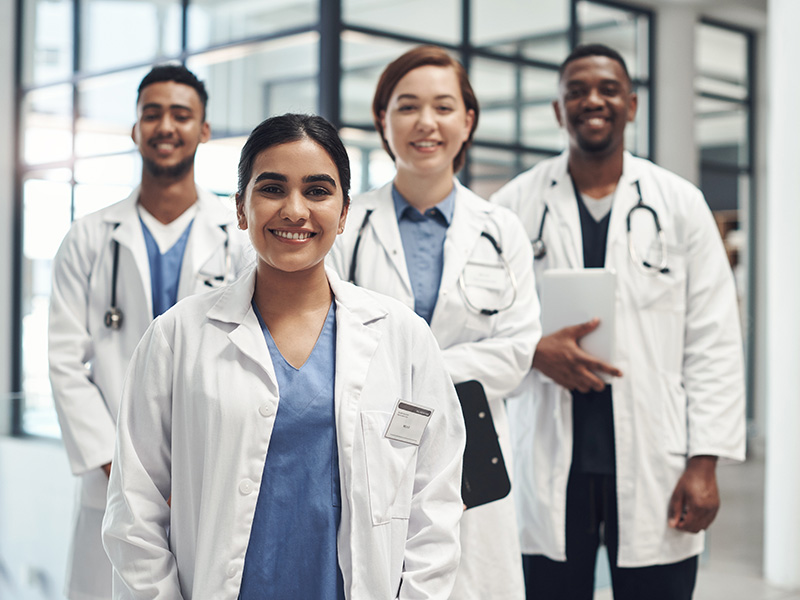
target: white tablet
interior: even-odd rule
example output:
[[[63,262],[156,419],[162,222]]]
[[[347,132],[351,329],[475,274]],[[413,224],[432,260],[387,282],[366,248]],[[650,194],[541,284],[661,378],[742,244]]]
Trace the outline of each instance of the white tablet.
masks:
[[[598,328],[580,340],[579,344],[585,351],[609,364],[614,364],[615,350],[615,311],[616,273],[607,269],[598,268],[576,270],[570,269],[552,269],[543,272],[540,284],[543,335],[547,335],[565,327],[586,322],[596,317],[601,320]]]

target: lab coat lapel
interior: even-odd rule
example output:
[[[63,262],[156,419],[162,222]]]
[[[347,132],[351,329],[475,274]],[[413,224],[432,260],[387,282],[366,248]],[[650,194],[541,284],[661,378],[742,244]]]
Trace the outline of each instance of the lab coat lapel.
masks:
[[[209,277],[226,276],[224,261],[224,245],[229,237],[220,225],[230,226],[231,215],[222,205],[214,195],[198,188],[198,210],[193,223],[182,265],[178,295],[179,299],[194,294],[197,288],[198,274],[205,275]],[[204,268],[215,253],[220,256],[220,264],[212,267],[210,272],[206,273]]]
[[[122,249],[127,249],[132,254],[141,282],[148,315],[153,315],[150,269],[147,251],[136,206],[138,201],[140,189],[138,185],[125,201],[120,203],[112,210],[107,213],[104,219],[107,223],[118,224],[112,233],[111,238],[119,243],[121,248],[118,276],[119,281],[130,275],[124,272],[125,267]]]
[[[249,272],[227,287],[218,301],[207,313],[209,319],[235,325],[228,335],[228,339],[238,351],[253,362],[267,375],[269,392],[278,397],[277,379],[267,345],[264,338],[259,321],[251,305],[253,296],[256,276],[254,267]]]
[[[368,207],[375,210],[370,218],[370,224],[374,229],[374,235],[377,242],[382,248],[403,284],[407,293],[413,297],[412,289],[403,247],[392,198],[392,183],[389,183],[379,190],[374,204]],[[363,245],[359,252],[364,252],[365,249]]]
[[[333,271],[327,270],[328,278],[335,297],[337,326],[336,341],[335,400],[338,438],[341,460],[348,466],[339,470],[344,474],[352,472],[353,447],[361,397],[370,367],[381,337],[380,329],[374,326],[375,322],[385,318],[387,313],[368,297],[365,291],[340,280]],[[343,482],[343,489],[353,489],[349,482]]]
[[[579,211],[571,179],[567,169],[567,153],[563,153],[551,184],[546,191],[546,202],[549,209],[548,219],[552,219],[552,225],[555,229],[556,236],[545,236],[546,244],[559,244],[569,267],[575,269],[583,269],[583,250]]]

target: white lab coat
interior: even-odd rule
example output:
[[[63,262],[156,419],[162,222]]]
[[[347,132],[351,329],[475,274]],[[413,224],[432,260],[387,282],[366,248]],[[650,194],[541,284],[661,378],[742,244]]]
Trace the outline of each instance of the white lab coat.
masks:
[[[690,183],[648,161],[625,153],[623,172],[616,191],[608,231],[606,267],[617,271],[615,364],[625,375],[612,383],[619,521],[619,567],[636,567],[677,562],[703,551],[704,534],[681,533],[667,526],[667,504],[689,456],[709,455],[738,460],[744,459],[745,433],[742,343],[732,274],[714,220],[700,191]],[[508,401],[515,455],[515,478],[522,547],[525,554],[543,554],[555,560],[565,560],[565,507],[567,483],[572,457],[572,405],[570,392],[533,369],[520,395]],[[549,207],[543,234],[547,256],[534,262],[537,277],[547,268],[583,268],[582,238],[578,208],[564,154],[545,161],[514,179],[492,197],[492,201],[512,209],[521,217],[531,241],[537,237],[545,204]],[[669,274],[642,274],[629,257],[625,217],[638,200],[635,181],[640,183],[643,202],[655,209],[667,240]],[[639,249],[655,239],[652,217],[638,209],[631,226]]]
[[[278,383],[261,328],[252,306],[256,269],[227,288],[185,300],[154,321],[134,354],[124,389],[103,537],[115,571],[114,598],[233,599],[238,595],[263,468],[279,402]],[[465,433],[457,398],[434,339],[423,321],[395,301],[341,282],[332,271],[328,276],[336,301],[335,413],[341,484],[341,518],[338,535],[338,556],[348,600],[446,598],[452,586],[459,557],[458,525],[461,515],[460,482]],[[434,410],[419,446],[382,437],[399,398]]]
[[[507,467],[511,470],[512,458],[504,400],[520,383],[529,369],[534,348],[540,336],[539,311],[531,266],[532,253],[519,220],[507,210],[491,205],[454,180],[456,188],[455,209],[444,243],[444,265],[437,302],[431,321],[431,329],[442,350],[446,366],[455,383],[476,379],[483,384]],[[525,597],[513,500],[508,498],[467,510],[461,524],[462,561],[452,598],[459,600],[514,600]],[[373,210],[359,246],[355,283],[398,299],[413,310],[414,299],[389,184],[352,199],[346,231],[337,240],[327,260],[343,278],[348,277],[357,235],[367,210]],[[498,255],[490,243],[480,235],[484,230],[498,241],[517,282],[517,299],[511,307],[492,316],[482,315],[468,307],[459,288],[458,279],[468,264],[500,265]],[[502,278],[499,291],[467,284],[470,301],[480,308],[501,307],[508,303],[514,292],[507,278]]]
[[[54,259],[49,324],[49,360],[50,378],[64,443],[73,473],[81,477],[80,496],[70,555],[66,594],[73,600],[106,599],[110,596],[111,569],[102,547],[100,531],[106,496],[107,477],[100,467],[111,461],[114,449],[115,426],[124,375],[134,348],[152,320],[152,296],[148,256],[136,206],[139,194],[138,186],[126,199],[74,222]],[[228,239],[232,267],[229,280],[252,261],[249,240],[236,226],[235,213],[211,193],[198,189],[198,209],[187,244],[182,266],[177,297],[182,298],[210,288],[204,280],[222,284],[210,278],[226,274],[225,244]],[[115,332],[104,325],[104,315],[109,308],[112,282],[113,242],[119,241],[117,305],[124,314],[122,327]]]

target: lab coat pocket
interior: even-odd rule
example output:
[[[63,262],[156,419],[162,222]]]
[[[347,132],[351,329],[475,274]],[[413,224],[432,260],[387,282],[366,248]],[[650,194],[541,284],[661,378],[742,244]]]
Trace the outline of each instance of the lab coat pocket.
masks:
[[[661,373],[661,380],[666,392],[663,396],[666,400],[663,408],[664,442],[666,451],[670,454],[686,456],[688,451],[687,416],[687,398],[685,390],[681,382],[681,376],[676,373]]]
[[[418,446],[385,438],[384,433],[392,414],[376,411],[366,411],[361,413],[361,420],[364,443],[369,499],[373,525],[388,523],[392,518],[409,519],[417,454]]]
[[[105,510],[108,484],[108,478],[102,468],[98,467],[84,473],[81,477],[81,490],[80,494],[81,500],[81,506],[101,510]]]
[[[625,267],[629,272],[629,276],[618,278],[621,283],[622,288],[633,300],[636,307],[643,309],[680,313],[685,312],[686,302],[686,257],[673,246],[668,246],[668,260],[667,264],[668,272],[662,273],[654,269],[646,269],[633,264],[628,252],[627,245],[617,244],[618,259],[624,260]]]

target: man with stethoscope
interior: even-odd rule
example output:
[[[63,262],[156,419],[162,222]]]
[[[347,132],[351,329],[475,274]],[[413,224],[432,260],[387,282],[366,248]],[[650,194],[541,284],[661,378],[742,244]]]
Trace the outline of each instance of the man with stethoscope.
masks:
[[[82,480],[70,555],[65,593],[70,600],[108,599],[111,595],[111,566],[102,547],[100,530],[105,508],[106,490],[115,443],[115,425],[124,376],[134,348],[154,317],[169,309],[178,299],[231,282],[247,263],[243,248],[249,247],[245,236],[237,229],[233,207],[227,209],[216,196],[195,186],[194,159],[198,145],[210,139],[210,127],[206,119],[207,94],[203,83],[182,65],[155,66],[138,86],[137,119],[131,135],[143,159],[141,182],[128,198],[73,223],[54,260],[49,326],[50,377],[64,443],[73,473]]]
[[[615,600],[642,599],[687,600],[692,596],[703,539],[702,531],[712,523],[720,503],[715,474],[717,458],[743,460],[745,439],[742,349],[733,279],[715,223],[700,191],[680,177],[624,151],[624,129],[635,116],[637,98],[622,57],[610,48],[596,44],[578,47],[562,64],[555,114],[569,136],[569,150],[520,175],[493,196],[492,201],[511,208],[521,217],[533,246],[537,282],[544,270],[602,267],[616,271],[615,331],[616,357],[612,366],[581,350],[579,340],[600,325],[596,320],[571,326],[540,339],[524,393],[508,401],[515,465],[516,499],[529,598],[592,599],[596,554],[601,541],[608,547]]]

